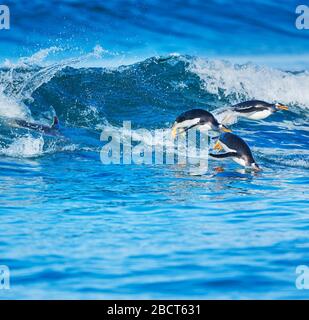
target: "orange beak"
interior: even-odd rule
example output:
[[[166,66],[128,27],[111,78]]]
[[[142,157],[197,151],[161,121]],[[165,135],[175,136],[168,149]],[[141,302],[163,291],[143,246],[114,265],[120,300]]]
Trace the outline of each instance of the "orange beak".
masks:
[[[233,131],[223,125],[221,125],[221,129],[220,127],[221,131],[226,132],[231,132]]]
[[[221,151],[223,148],[220,143],[218,140],[214,146],[214,150],[216,150]]]
[[[172,136],[175,140],[175,138],[177,134],[177,127],[173,127],[172,130]]]
[[[287,106],[283,105],[279,105],[276,107],[280,110],[289,110],[289,108]]]

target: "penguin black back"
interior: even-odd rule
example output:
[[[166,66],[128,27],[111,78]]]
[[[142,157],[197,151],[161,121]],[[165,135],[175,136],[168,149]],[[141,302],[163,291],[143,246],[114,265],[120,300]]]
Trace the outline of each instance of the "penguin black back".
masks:
[[[176,120],[177,123],[183,122],[187,120],[191,120],[193,119],[200,118],[200,122],[202,122],[200,123],[212,121],[211,122],[217,125],[219,125],[218,121],[215,118],[211,113],[205,110],[201,109],[194,109],[187,111],[178,116]]]
[[[231,133],[224,133],[220,136],[219,141],[220,141],[230,149],[235,151],[239,157],[243,157],[245,158],[251,163],[255,162],[251,151],[248,145],[243,139],[236,135]]]
[[[238,112],[253,112],[259,110],[259,111],[263,110],[267,110],[272,107],[272,104],[268,103],[264,101],[258,100],[253,100],[249,101],[246,101],[232,106],[233,110],[237,111]]]

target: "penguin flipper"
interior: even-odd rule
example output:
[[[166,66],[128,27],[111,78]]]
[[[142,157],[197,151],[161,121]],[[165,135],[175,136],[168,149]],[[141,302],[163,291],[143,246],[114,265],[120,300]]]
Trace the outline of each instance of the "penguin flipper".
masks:
[[[199,122],[183,129],[180,133],[181,134],[185,133],[191,129],[198,126],[199,125],[203,123],[199,121]]]
[[[235,157],[237,156],[237,152],[226,152],[228,153],[219,154],[215,154],[209,153],[210,156],[214,158],[221,159],[231,157]]]
[[[52,125],[51,126],[52,129],[58,129],[59,127],[59,120],[57,116],[54,116]]]
[[[217,114],[216,112],[215,116],[219,123],[223,124],[224,125],[230,125],[235,124],[238,120],[238,114],[235,110],[231,109],[222,109],[224,110],[220,110]]]

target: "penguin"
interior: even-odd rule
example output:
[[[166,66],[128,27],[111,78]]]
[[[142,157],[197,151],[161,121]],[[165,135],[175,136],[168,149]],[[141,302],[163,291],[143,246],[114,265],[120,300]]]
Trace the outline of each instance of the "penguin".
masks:
[[[253,120],[260,120],[264,119],[268,117],[272,114],[280,110],[288,110],[288,107],[280,103],[271,104],[264,101],[256,100],[252,100],[233,105],[231,108],[233,112],[237,113],[237,116],[242,117],[244,117]]]
[[[227,153],[220,153],[216,154],[210,153],[209,155],[214,158],[221,159],[228,158],[232,158],[234,161],[247,169],[251,169],[255,171],[260,171],[261,169],[256,162],[248,145],[243,139],[236,135],[231,133],[224,133],[220,135],[220,136],[214,147],[215,150],[223,150]]]
[[[19,119],[15,119],[12,124],[14,126],[29,129],[43,133],[48,135],[52,135],[54,136],[59,134],[59,121],[58,117],[55,116],[53,119],[52,125],[51,126],[47,126],[42,124],[29,122],[25,120]]]
[[[227,128],[223,125],[219,123],[215,117],[209,112],[205,110],[201,109],[193,109],[183,113],[177,117],[173,125],[172,130],[172,136],[175,138],[178,132],[181,133],[185,132],[193,128],[197,128],[201,130],[220,132],[231,132],[231,130]]]

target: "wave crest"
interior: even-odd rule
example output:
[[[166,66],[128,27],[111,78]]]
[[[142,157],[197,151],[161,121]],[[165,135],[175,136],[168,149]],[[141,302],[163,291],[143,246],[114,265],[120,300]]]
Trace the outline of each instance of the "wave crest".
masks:
[[[266,67],[257,66],[250,63],[241,65],[219,60],[209,60],[198,58],[193,58],[190,62],[188,70],[198,75],[202,81],[202,85],[203,89],[210,93],[217,95],[219,99],[226,98],[232,103],[252,99],[264,100],[268,102],[274,102],[279,101],[283,103],[301,106],[307,108],[309,107],[309,73],[306,71],[296,73],[283,71]]]

